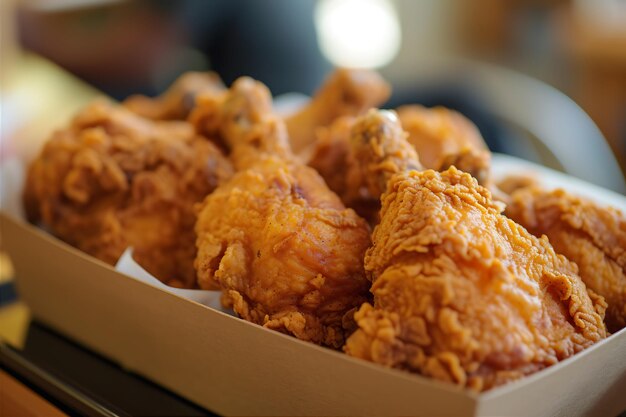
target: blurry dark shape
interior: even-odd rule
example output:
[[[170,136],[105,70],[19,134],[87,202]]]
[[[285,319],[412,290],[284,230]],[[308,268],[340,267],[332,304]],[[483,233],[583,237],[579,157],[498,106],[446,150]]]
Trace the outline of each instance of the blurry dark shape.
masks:
[[[175,22],[167,17],[163,10],[139,1],[132,1],[83,9],[73,9],[50,13],[24,8],[20,10],[20,34],[24,46],[46,57],[110,95],[117,98],[127,95],[128,91],[150,91],[149,83],[152,72],[182,43],[182,35]]]
[[[0,365],[2,369],[12,375],[51,403],[71,416],[212,416],[216,415],[137,375],[129,372],[118,365],[55,332],[35,320],[27,325],[27,336],[24,344],[18,346],[9,344],[5,341],[0,342]]]
[[[244,0],[185,0],[181,9],[181,18],[190,32],[192,44],[207,54],[212,70],[218,72],[228,86],[237,78],[244,75],[263,81],[275,95],[295,91],[310,94],[319,85],[330,68],[330,64],[325,61],[318,47],[313,19],[315,0],[280,0],[266,1]]]
[[[0,307],[13,303],[17,300],[17,295],[15,287],[13,281],[6,281],[4,282],[0,282]]]
[[[211,69],[217,71],[227,84],[243,74],[265,81],[275,95],[297,90],[308,94],[320,83],[329,66],[318,49],[312,15],[315,2],[311,0],[298,1],[280,0],[269,2],[216,0],[212,1],[188,0],[182,1],[162,0],[156,1],[132,0],[92,5],[89,1],[89,7],[66,7],[61,9],[29,7],[27,2],[19,11],[19,22],[21,39],[24,46],[48,58],[117,99],[122,99],[133,93],[152,95],[162,92],[181,73],[191,70],[201,71]]]

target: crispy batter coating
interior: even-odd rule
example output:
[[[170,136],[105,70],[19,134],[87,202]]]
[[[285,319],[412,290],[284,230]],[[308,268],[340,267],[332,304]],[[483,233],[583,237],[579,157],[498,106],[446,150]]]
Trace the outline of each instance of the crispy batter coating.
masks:
[[[290,152],[283,120],[272,115],[269,92],[263,85],[244,77],[236,82],[221,103],[216,102],[211,116],[207,105],[204,115],[217,122],[219,136],[232,148],[232,158],[239,171],[234,177],[206,198],[200,209],[196,226],[198,254],[195,262],[201,288],[222,288],[223,302],[245,319],[308,341],[338,348],[344,343],[349,313],[367,298],[368,283],[365,277],[362,260],[370,241],[368,225],[352,210],[347,209],[313,169],[298,163]]]
[[[340,68],[333,72],[316,93],[308,105],[285,119],[293,151],[299,153],[304,149],[315,142],[317,128],[329,125],[336,119],[343,116],[358,116],[373,107],[377,107],[387,100],[391,91],[389,84],[377,73],[369,70],[347,69]]]
[[[477,179],[481,185],[488,186],[490,179],[490,169],[491,155],[479,131],[473,123],[458,112],[442,107],[427,108],[417,105],[400,106],[397,110],[403,129],[409,133],[408,140],[415,148],[425,168],[441,171],[453,166],[462,171],[469,173]]]
[[[564,255],[578,265],[580,275],[587,287],[605,298],[608,305],[606,315],[606,324],[609,331],[614,332],[626,327],[626,219],[620,211],[611,208],[603,207],[588,200],[574,196],[561,189],[550,191],[535,186],[518,189],[511,196],[511,202],[507,207],[505,214],[509,217],[525,227],[536,236],[546,235],[557,252]]]
[[[492,201],[490,193],[468,174],[452,168],[441,173],[430,170],[422,172],[412,171],[400,173],[392,178],[382,199],[381,221],[373,232],[373,246],[366,252],[365,267],[373,281],[374,307],[366,303],[355,315],[359,328],[348,340],[344,349],[348,354],[390,367],[404,369],[480,391],[511,381],[556,363],[606,337],[603,319],[605,305],[601,297],[590,298],[574,264],[554,251],[546,238],[537,238],[501,214],[502,206]]]
[[[210,72],[187,72],[182,75],[171,85],[169,89],[160,96],[155,98],[151,98],[141,95],[134,95],[127,98],[122,104],[129,110],[136,114],[149,119],[158,120],[185,120],[195,105],[196,96],[203,93],[218,93],[226,89],[217,73]]]
[[[135,259],[156,277],[171,285],[182,287],[195,287],[193,262],[195,255],[194,213],[193,206],[216,188],[219,183],[232,175],[232,167],[215,146],[204,138],[195,136],[190,125],[183,122],[153,122],[106,103],[97,102],[84,109],[68,127],[54,133],[30,168],[24,195],[25,208],[30,222],[40,222],[62,240],[110,264],[114,264],[127,247],[133,246]]]

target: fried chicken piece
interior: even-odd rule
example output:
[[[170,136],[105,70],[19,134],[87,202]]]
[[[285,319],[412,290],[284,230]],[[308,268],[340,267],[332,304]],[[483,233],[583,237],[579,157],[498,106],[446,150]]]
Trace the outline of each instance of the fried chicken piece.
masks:
[[[294,159],[289,143],[284,124],[274,120],[264,123],[272,113],[272,104],[269,90],[260,84],[256,84],[252,79],[242,76],[237,84],[233,84],[232,88],[222,93],[206,92],[198,95],[195,106],[188,119],[198,133],[210,138],[230,153],[230,158],[233,162],[237,170],[243,170],[263,156],[272,155],[289,160]]]
[[[421,171],[422,167],[417,154],[411,145],[406,141],[406,134],[400,126],[396,113],[392,111],[381,111],[372,109],[364,116],[356,120],[350,131],[350,146],[346,161],[345,186],[340,195],[349,207],[354,207],[357,212],[374,224],[378,222],[381,195],[385,191],[388,180],[397,172],[413,169]]]
[[[501,199],[500,192],[492,183],[490,177],[490,161],[491,155],[476,127],[467,119],[457,112],[441,107],[429,109],[416,105],[398,107],[398,116],[404,130],[408,132],[408,136],[400,129],[393,143],[405,143],[407,138],[419,157],[419,161],[424,168],[441,171],[453,166],[476,177],[482,185],[486,186]],[[380,206],[377,202],[381,192],[360,198],[354,195],[360,192],[354,173],[350,174],[355,165],[354,158],[350,156],[353,145],[350,138],[352,126],[355,122],[355,117],[344,117],[338,119],[328,127],[319,129],[316,147],[308,164],[319,171],[332,190],[338,193],[346,205],[353,208],[361,215],[373,222],[376,218],[375,214]],[[361,175],[372,175],[363,170]],[[347,178],[351,175],[352,183]]]
[[[203,93],[218,93],[224,91],[225,87],[217,74],[213,72],[187,72],[182,75],[171,85],[169,89],[160,96],[155,98],[151,98],[141,95],[134,95],[127,98],[122,104],[129,110],[145,118],[156,120],[185,120],[195,105],[195,100],[197,95]]]
[[[328,189],[322,178],[312,169],[297,162],[290,152],[284,122],[271,113],[271,98],[268,90],[261,84],[247,78],[237,80],[222,103],[213,107],[218,114],[209,115],[210,105],[203,108],[205,120],[217,121],[219,133],[232,150],[233,161],[240,171],[205,199],[200,210],[196,226],[198,254],[195,262],[201,288],[220,287],[223,292],[223,302],[244,319],[307,341],[338,348],[343,344],[352,311],[366,300],[369,285],[364,274],[362,260],[370,241],[368,225],[352,210],[345,208],[338,197]]]
[[[215,146],[204,138],[195,135],[191,126],[183,122],[153,122],[139,117],[123,109],[100,101],[82,110],[68,127],[54,133],[30,168],[24,194],[25,208],[30,222],[40,223],[64,241],[110,264],[114,264],[126,248],[132,246],[137,262],[159,279],[173,286],[190,288],[195,286],[195,272],[193,266],[195,255],[195,213],[192,206],[216,188],[218,184],[233,175],[231,165]]]
[[[403,369],[478,390],[485,390],[544,368],[581,350],[607,336],[603,318],[606,305],[601,297],[588,293],[577,272],[575,264],[556,254],[546,238],[538,239],[500,213],[504,205],[493,201],[487,188],[479,186],[475,178],[452,167],[442,173],[431,170],[421,172],[405,168],[409,164],[397,161],[380,165],[386,168],[368,179],[378,186],[374,176],[391,177],[382,196],[381,220],[372,233],[373,242],[365,257],[365,269],[372,281],[373,305],[365,303],[355,315],[359,329],[348,338],[344,350],[350,355],[391,367]],[[400,140],[398,122],[384,114],[369,113],[359,121],[382,144],[388,136],[394,143]],[[371,153],[361,161],[387,161],[383,146],[363,148]]]
[[[626,219],[623,213],[613,208],[603,207],[588,200],[574,196],[561,189],[549,191],[536,186],[531,186],[518,189],[511,196],[511,203],[507,206],[505,215],[527,228],[529,232],[537,236],[546,235],[556,251],[577,264],[581,278],[587,287],[605,298],[608,305],[605,322],[609,331],[616,332],[626,326]]]
[[[285,120],[291,143],[294,152],[299,153],[314,143],[316,129],[320,127],[330,125],[336,118],[344,116],[358,116],[373,107],[377,107],[389,98],[391,90],[389,86],[378,73],[368,70],[346,69],[341,68],[334,71],[317,92],[308,105]]]
[[[473,123],[458,112],[442,107],[427,108],[417,105],[400,106],[397,110],[403,129],[409,133],[408,140],[415,148],[425,168],[441,171],[453,166],[462,171],[469,173],[477,179],[481,185],[488,186],[490,181],[490,169],[491,155],[479,131]]]
[[[397,115],[394,111],[381,111],[372,109],[362,118],[340,118],[321,134],[315,158],[309,164],[318,171],[327,182],[330,188],[337,193],[345,204],[353,209],[372,224],[377,223],[380,206],[380,197],[386,187],[387,180],[397,172],[408,169],[423,169],[415,149],[406,140],[407,135],[399,125]]]

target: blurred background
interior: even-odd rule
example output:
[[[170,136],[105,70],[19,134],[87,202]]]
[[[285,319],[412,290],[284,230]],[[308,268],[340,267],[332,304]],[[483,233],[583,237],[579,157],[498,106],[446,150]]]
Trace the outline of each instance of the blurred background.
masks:
[[[216,70],[228,84],[241,75],[249,75],[265,82],[276,96],[291,92],[311,94],[333,66],[377,68],[395,87],[389,107],[407,103],[446,105],[462,112],[476,123],[492,150],[516,155],[550,166],[624,193],[622,169],[626,166],[626,0],[305,0],[209,0],[2,0],[2,153],[23,152],[24,144],[44,139],[51,126],[63,124],[75,109],[100,93],[120,100],[135,92],[154,96],[164,90],[181,72]]]
[[[0,202],[3,210],[19,214],[24,162],[32,157],[54,128],[63,126],[78,109],[102,94],[119,101],[132,94],[158,95],[185,71],[217,71],[227,84],[244,74],[265,82],[276,96],[310,95],[335,65],[378,69],[394,88],[387,108],[409,103],[449,106],[474,121],[492,150],[518,156],[565,172],[620,193],[626,193],[623,171],[626,166],[626,0],[165,0],[0,0]],[[62,336],[48,335],[48,330],[30,326],[28,308],[17,301],[10,279],[14,274],[9,260],[0,250],[0,338],[15,346],[33,346],[42,364],[60,366],[56,371],[87,388],[90,382],[111,381],[111,365],[87,364],[87,352],[76,346],[60,349]],[[110,383],[133,408],[139,405],[135,399],[136,382],[122,383]],[[166,395],[153,386],[145,403],[162,412]],[[191,406],[185,403],[178,410],[188,410]]]

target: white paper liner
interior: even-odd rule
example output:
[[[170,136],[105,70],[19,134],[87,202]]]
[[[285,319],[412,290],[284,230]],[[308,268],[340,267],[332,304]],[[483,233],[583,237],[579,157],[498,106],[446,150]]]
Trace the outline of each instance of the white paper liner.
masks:
[[[148,272],[134,260],[132,256],[133,252],[133,248],[127,248],[118,261],[115,267],[116,270],[139,281],[164,290],[179,296],[196,302],[234,316],[234,312],[230,309],[223,308],[220,302],[221,291],[213,291],[189,289],[181,289],[168,286],[163,283]]]

